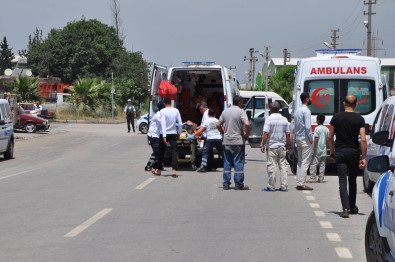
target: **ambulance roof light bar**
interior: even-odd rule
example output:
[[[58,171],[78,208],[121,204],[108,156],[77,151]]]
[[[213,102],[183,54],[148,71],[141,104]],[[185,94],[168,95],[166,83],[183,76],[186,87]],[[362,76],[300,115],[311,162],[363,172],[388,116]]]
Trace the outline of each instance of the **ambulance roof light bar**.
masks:
[[[201,65],[206,65],[204,66],[213,65],[215,64],[215,62],[209,61],[184,61],[186,62],[181,62],[186,66]]]
[[[326,56],[331,55],[331,56],[340,54],[343,55],[361,55],[362,53],[362,49],[317,49],[319,50],[315,50],[317,56]]]

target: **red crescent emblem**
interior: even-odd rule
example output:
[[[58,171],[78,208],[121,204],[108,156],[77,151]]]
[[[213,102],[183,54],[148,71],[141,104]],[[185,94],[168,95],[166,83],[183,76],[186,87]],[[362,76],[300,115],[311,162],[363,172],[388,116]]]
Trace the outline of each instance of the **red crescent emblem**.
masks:
[[[367,95],[365,94],[361,100],[357,101],[357,105],[365,103],[367,100]]]
[[[325,88],[320,87],[320,88],[315,89],[311,96],[312,100],[312,102],[315,106],[320,107],[325,107],[328,105],[326,104],[319,103],[318,99],[317,98],[318,93],[323,90],[328,90]]]

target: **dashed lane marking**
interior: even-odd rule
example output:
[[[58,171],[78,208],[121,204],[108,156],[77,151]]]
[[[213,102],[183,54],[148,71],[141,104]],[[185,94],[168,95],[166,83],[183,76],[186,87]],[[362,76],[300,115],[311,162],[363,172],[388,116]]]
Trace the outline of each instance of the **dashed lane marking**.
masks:
[[[315,197],[310,195],[306,196],[306,199],[309,201],[314,201],[315,199]]]
[[[340,247],[336,248],[335,247],[336,254],[337,252],[338,257],[343,258],[351,259],[353,258],[352,254],[348,248]]]
[[[305,190],[301,191],[305,194],[311,194],[311,191]]]
[[[326,216],[324,212],[322,211],[314,211],[316,217],[325,217]]]
[[[337,241],[337,242],[341,241],[341,238],[339,234],[335,233],[326,233],[326,235],[329,241]]]
[[[111,208],[105,208],[96,214],[92,217],[87,220],[63,236],[66,237],[71,238],[76,236],[78,235],[85,230],[102,218],[114,209]]]
[[[313,208],[320,208],[320,205],[317,203],[310,203],[310,207]]]
[[[135,190],[140,190],[147,186],[149,184],[156,179],[154,178],[149,178],[146,180],[136,187],[135,186]]]
[[[319,221],[320,224],[322,228],[327,229],[332,229],[333,227],[332,223],[329,221]]]

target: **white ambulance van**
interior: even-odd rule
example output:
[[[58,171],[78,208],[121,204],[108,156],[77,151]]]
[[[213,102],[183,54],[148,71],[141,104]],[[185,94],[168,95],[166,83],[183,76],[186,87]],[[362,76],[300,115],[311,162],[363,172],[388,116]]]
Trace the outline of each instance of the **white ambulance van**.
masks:
[[[390,95],[389,88],[381,74],[380,61],[378,58],[361,56],[362,49],[336,49],[332,50],[316,50],[317,56],[303,59],[298,62],[295,74],[295,79],[293,95],[293,113],[301,106],[300,95],[303,92],[309,92],[313,103],[309,107],[311,111],[311,120],[313,133],[317,125],[316,118],[318,114],[325,114],[325,125],[329,126],[332,116],[338,112],[344,111],[343,102],[346,96],[352,94],[356,95],[358,99],[357,105],[355,111],[364,117],[366,124],[372,126],[375,116],[384,100]],[[288,154],[287,158],[291,165],[292,172],[296,173],[297,155],[294,132],[294,119],[292,115],[291,128],[291,141],[293,148]]]
[[[177,87],[177,93],[176,97],[172,102],[174,107],[179,109],[183,123],[188,121],[188,120],[199,125],[202,117],[198,107],[201,102],[206,101],[210,109],[213,109],[217,118],[221,115],[222,111],[232,105],[234,96],[239,95],[239,83],[234,72],[225,67],[220,65],[216,65],[212,62],[184,62],[184,66],[166,68],[166,67],[154,64],[151,81],[149,116],[150,119],[157,110],[157,103],[163,99],[158,93],[159,85],[162,80],[167,80],[172,84]],[[196,156],[200,158],[202,151],[202,144],[198,144],[196,148]]]

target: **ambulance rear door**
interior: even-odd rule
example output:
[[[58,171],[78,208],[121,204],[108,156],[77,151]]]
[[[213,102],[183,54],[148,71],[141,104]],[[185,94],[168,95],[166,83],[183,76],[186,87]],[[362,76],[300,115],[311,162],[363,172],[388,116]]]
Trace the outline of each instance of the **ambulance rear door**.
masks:
[[[150,94],[149,113],[148,117],[150,118],[154,115],[157,110],[157,105],[160,100],[160,96],[159,98],[158,91],[159,85],[162,80],[167,80],[168,70],[165,66],[161,66],[156,64],[154,64],[152,74],[151,83]]]
[[[250,135],[248,139],[248,143],[250,144],[251,148],[260,148],[261,143],[263,134],[263,129],[265,118],[269,116],[269,104],[270,102],[267,95],[262,95],[258,96],[252,96],[246,104],[244,110],[250,109],[246,111],[248,117],[250,121]]]

